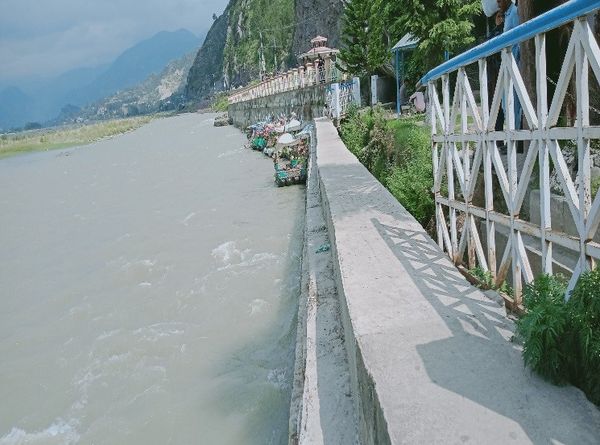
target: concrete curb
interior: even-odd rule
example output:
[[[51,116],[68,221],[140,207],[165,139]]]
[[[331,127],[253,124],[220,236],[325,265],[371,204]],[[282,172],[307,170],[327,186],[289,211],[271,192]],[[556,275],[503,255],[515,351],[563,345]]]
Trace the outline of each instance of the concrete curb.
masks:
[[[524,367],[518,346],[510,342],[514,327],[502,308],[468,283],[420,225],[344,146],[330,120],[317,119],[317,164],[322,201],[333,253],[335,281],[340,297],[353,396],[358,418],[359,442],[365,445],[377,444],[426,443],[430,444],[467,443],[506,444],[547,443],[600,444],[600,412],[574,387],[557,387],[544,382]]]

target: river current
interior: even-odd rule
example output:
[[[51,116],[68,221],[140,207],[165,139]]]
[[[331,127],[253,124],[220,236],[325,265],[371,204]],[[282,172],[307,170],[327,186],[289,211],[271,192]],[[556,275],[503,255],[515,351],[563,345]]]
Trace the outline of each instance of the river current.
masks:
[[[214,128],[211,115],[191,114],[157,120],[133,132],[84,147],[18,156],[0,160],[0,445],[27,444],[286,444],[295,340],[295,320],[300,279],[301,238],[304,221],[304,190],[301,186],[275,188],[271,160],[242,148],[246,138],[234,127]]]

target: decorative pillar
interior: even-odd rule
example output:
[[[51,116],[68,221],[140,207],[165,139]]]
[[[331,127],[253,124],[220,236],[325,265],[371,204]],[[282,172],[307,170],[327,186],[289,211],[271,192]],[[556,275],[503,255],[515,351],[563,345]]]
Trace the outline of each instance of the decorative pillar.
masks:
[[[315,82],[315,74],[314,65],[312,62],[308,62],[306,68],[307,86],[312,86]]]
[[[299,69],[299,88],[304,88],[305,86],[305,68],[304,66],[300,66]]]
[[[339,119],[341,114],[340,99],[340,90],[339,83],[331,83],[332,92],[333,98],[332,96],[331,109],[331,114],[334,119]]]
[[[333,81],[333,71],[332,60],[329,54],[325,54],[324,59],[324,61],[325,83],[329,83]]]

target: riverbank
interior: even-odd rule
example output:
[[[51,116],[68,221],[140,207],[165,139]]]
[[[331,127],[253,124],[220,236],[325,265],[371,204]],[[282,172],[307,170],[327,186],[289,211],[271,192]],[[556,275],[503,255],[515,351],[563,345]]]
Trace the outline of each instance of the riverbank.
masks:
[[[121,119],[110,120],[89,124],[61,127],[57,127],[13,133],[4,134],[0,135],[0,159],[18,154],[59,149],[90,144],[98,141],[134,130],[164,115],[163,114],[152,115]]]

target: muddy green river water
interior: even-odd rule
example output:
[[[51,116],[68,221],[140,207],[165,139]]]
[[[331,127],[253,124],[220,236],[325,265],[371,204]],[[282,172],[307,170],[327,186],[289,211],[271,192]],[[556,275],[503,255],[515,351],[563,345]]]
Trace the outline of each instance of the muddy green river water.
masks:
[[[0,161],[0,445],[27,444],[286,444],[292,373],[304,208],[304,187],[275,188],[271,160],[242,147],[246,138],[234,127],[214,128],[211,115],[191,114],[157,120],[136,131],[85,147],[17,156]]]

